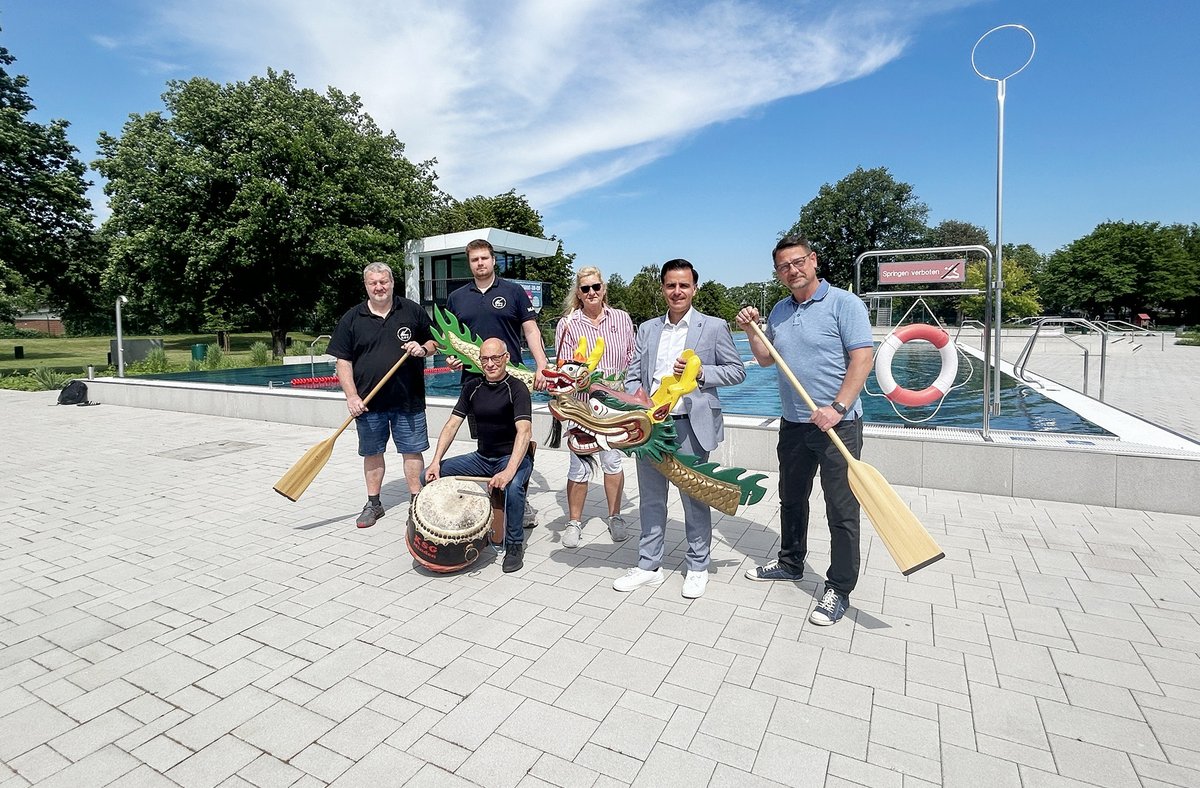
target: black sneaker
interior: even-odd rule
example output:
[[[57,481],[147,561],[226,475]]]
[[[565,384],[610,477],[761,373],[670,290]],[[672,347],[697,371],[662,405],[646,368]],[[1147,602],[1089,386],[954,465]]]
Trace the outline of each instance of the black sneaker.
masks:
[[[356,520],[356,526],[359,528],[367,528],[373,526],[378,520],[384,516],[385,511],[381,504],[372,504],[369,500]]]
[[[502,565],[502,571],[505,573],[511,573],[520,570],[523,566],[523,561],[524,543],[507,544]]]
[[[748,579],[759,581],[800,581],[803,577],[802,572],[794,572],[781,564],[777,560],[762,566],[756,566],[746,570],[745,575]]]
[[[834,624],[841,620],[848,607],[848,597],[831,588],[826,588],[823,596],[810,615],[809,622],[821,626],[826,626]]]

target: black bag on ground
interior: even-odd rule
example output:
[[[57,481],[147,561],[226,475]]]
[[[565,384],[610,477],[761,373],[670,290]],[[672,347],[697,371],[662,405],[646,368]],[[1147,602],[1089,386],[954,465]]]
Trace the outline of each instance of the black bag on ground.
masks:
[[[80,380],[73,380],[66,384],[60,392],[57,402],[58,405],[78,405],[87,401],[87,384]]]

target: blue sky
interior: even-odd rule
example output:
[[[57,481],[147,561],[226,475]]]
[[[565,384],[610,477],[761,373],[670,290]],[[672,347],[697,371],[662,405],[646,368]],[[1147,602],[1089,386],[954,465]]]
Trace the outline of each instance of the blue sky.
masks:
[[[643,266],[682,256],[693,260],[702,275],[731,285],[768,278],[770,246],[820,188],[859,167],[886,166],[929,206],[931,223],[952,217],[995,229],[996,89],[971,71],[970,50],[981,34],[999,24],[1020,23],[1032,29],[1039,47],[1031,65],[1008,83],[1006,109],[1004,239],[1052,252],[1107,220],[1200,222],[1200,108],[1195,80],[1200,73],[1200,4],[1191,0],[866,0],[754,1],[440,0],[310,2],[306,0],[109,0],[8,0],[0,11],[0,41],[18,59],[12,70],[27,75],[38,119],[65,118],[84,161],[93,160],[98,132],[119,133],[128,115],[160,109],[167,80],[203,76],[226,83],[274,69],[293,71],[302,85],[358,92],[378,124],[397,133],[413,159],[437,158],[441,186],[457,198],[516,190],[526,194],[580,262],[630,277]],[[979,62],[1000,69],[1028,55],[1028,41],[1017,31],[985,41]],[[93,188],[98,216],[106,216],[102,193]]]

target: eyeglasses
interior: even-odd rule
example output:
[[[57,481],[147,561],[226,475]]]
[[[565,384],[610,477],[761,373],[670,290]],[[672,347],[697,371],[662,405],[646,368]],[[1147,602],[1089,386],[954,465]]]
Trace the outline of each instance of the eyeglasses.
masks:
[[[809,252],[794,260],[782,263],[774,266],[776,272],[782,274],[791,269],[800,270],[814,252],[810,251]]]
[[[482,364],[500,364],[504,362],[505,358],[509,355],[506,351],[505,353],[496,355],[481,355],[480,358]]]
[[[588,285],[579,285],[579,290],[584,293],[591,292],[600,292],[603,286],[603,283],[596,283]]]

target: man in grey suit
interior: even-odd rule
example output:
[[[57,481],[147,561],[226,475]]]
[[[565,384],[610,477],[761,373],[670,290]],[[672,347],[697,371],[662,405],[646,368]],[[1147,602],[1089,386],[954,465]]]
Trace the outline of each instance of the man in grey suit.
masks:
[[[653,393],[666,376],[682,377],[687,361],[681,357],[684,349],[692,349],[701,361],[696,390],[680,399],[671,412],[679,438],[680,452],[706,459],[724,437],[720,400],[716,388],[738,384],[746,378],[744,365],[735,347],[726,321],[703,314],[691,308],[699,277],[689,261],[677,258],[663,264],[660,274],[661,290],[669,308],[665,316],[646,321],[638,329],[634,358],[626,376],[626,391]],[[664,578],[661,566],[665,550],[667,479],[649,461],[637,460],[641,532],[638,565],[613,582],[614,589],[625,592],[662,583]],[[707,584],[712,528],[711,508],[682,493],[687,543],[686,572],[682,595],[688,599],[701,597]]]

